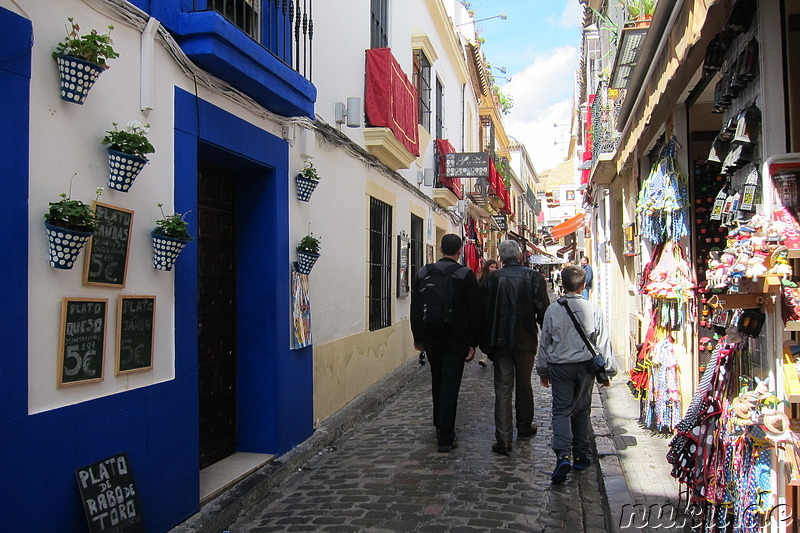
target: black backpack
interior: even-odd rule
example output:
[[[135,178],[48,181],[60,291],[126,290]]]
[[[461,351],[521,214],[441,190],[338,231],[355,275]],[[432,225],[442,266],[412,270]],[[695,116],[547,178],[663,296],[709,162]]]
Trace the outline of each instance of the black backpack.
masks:
[[[441,271],[434,263],[426,266],[426,275],[419,279],[416,293],[412,301],[412,311],[418,323],[423,326],[426,331],[438,331],[450,328],[457,322],[457,313],[453,306],[453,291],[452,274],[463,267],[459,264],[454,264]]]

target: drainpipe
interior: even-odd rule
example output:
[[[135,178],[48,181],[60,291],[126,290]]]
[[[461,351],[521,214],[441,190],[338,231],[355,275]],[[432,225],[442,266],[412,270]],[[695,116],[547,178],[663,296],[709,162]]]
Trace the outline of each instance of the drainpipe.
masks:
[[[142,33],[141,42],[140,88],[140,108],[145,117],[149,117],[150,112],[153,108],[154,46],[154,40],[160,24],[156,19],[151,17],[148,21]]]

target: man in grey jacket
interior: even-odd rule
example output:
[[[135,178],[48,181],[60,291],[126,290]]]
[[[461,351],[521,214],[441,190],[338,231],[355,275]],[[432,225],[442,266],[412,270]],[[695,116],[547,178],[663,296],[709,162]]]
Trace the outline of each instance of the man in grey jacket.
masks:
[[[515,390],[514,409],[516,416],[517,437],[522,439],[534,436],[538,428],[533,424],[534,408],[531,378],[537,346],[538,328],[542,323],[549,301],[544,277],[539,273],[520,264],[521,251],[517,241],[507,240],[499,245],[498,252],[503,264],[502,268],[489,274],[482,286],[483,314],[481,341],[481,349],[493,362],[494,370],[496,443],[491,448],[496,453],[506,455],[512,451],[513,429],[512,394]]]
[[[557,303],[550,306],[545,314],[540,340],[536,369],[543,387],[552,387],[552,447],[557,457],[556,466],[550,480],[556,483],[563,483],[571,469],[582,470],[591,464],[590,431],[591,388],[596,374],[592,355],[567,310],[568,306],[581,328],[586,339],[592,344],[594,353],[604,356],[607,379],[616,373],[610,342],[601,311],[597,305],[582,298],[581,293],[585,285],[585,272],[581,267],[572,266],[562,269],[562,284],[566,293]],[[608,379],[602,385],[609,386]]]

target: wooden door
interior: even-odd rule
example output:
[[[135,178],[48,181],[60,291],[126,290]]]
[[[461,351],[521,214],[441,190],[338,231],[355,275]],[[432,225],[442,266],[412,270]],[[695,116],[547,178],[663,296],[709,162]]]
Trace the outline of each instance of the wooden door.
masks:
[[[200,455],[200,469],[204,468],[236,452],[236,385],[237,365],[236,342],[237,335],[235,257],[235,190],[232,172],[200,163],[198,175],[198,340]]]

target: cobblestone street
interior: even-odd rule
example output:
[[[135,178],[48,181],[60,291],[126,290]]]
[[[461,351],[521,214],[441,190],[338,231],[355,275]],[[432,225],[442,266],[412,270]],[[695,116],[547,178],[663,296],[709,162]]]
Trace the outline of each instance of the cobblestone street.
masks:
[[[430,374],[427,366],[421,368],[406,387],[284,481],[250,512],[229,527],[230,533],[261,533],[273,531],[438,531],[461,532],[494,530],[596,532],[607,531],[595,464],[578,475],[574,470],[564,485],[552,485],[549,478],[554,465],[554,456],[550,448],[550,391],[541,387],[535,377],[536,422],[541,429],[533,439],[514,441],[514,452],[507,457],[492,453],[490,448],[494,440],[492,367],[483,369],[474,361],[466,366],[459,403],[457,430],[460,446],[451,453],[438,453],[431,419]]]

